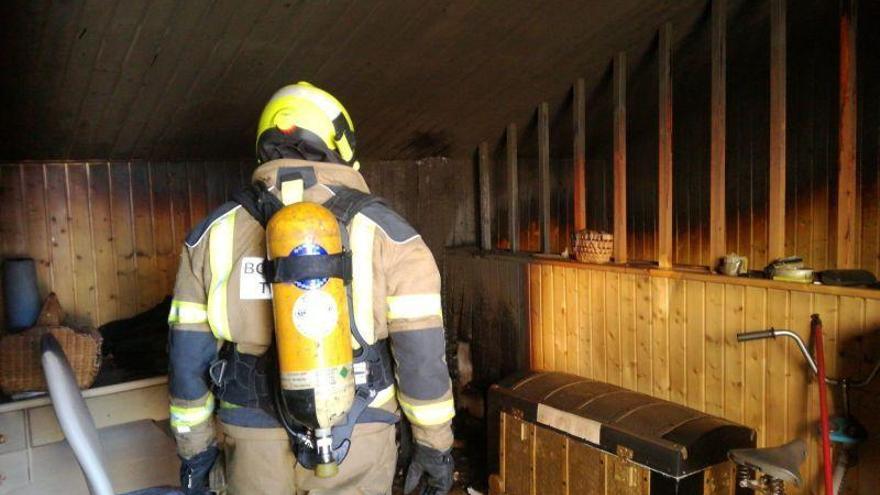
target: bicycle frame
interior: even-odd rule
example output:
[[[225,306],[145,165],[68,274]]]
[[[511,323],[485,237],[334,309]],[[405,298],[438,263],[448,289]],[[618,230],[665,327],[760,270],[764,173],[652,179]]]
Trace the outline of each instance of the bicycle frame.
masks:
[[[771,328],[767,330],[741,333],[737,334],[737,341],[744,342],[780,337],[792,339],[814,375],[819,376],[819,371],[816,361],[811,354],[806,344],[800,335],[791,330]],[[863,388],[869,385],[876,377],[880,371],[880,359],[878,359],[869,374],[863,380],[855,381],[849,378],[839,378],[825,377],[825,383],[832,386],[840,387],[842,397],[844,417],[849,420],[853,419],[850,412],[849,390]],[[841,452],[834,468],[833,479],[833,493],[837,494],[841,489],[850,458],[854,453],[857,442],[851,443],[841,443]]]

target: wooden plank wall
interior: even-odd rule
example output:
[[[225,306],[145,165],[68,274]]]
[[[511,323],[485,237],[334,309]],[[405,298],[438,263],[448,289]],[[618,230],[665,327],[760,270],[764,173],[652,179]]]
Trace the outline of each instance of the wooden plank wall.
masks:
[[[0,165],[0,204],[6,205],[0,212],[0,257],[29,256],[37,260],[38,284],[43,296],[55,290],[64,306],[79,324],[98,325],[148,309],[172,291],[182,240],[191,227],[249,180],[253,162],[191,162],[95,161],[51,163],[10,163]],[[473,173],[467,161],[429,159],[420,161],[370,162],[364,164],[364,175],[376,195],[382,196],[420,231],[442,266],[443,247],[474,243]]]
[[[810,455],[805,467],[810,494],[819,490],[821,455],[817,438],[818,390],[803,361],[791,342],[784,340],[739,344],[735,333],[774,327],[792,329],[808,341],[810,315],[817,312],[823,317],[829,370],[835,375],[865,372],[880,354],[880,294],[870,291],[824,290],[763,281],[746,282],[703,275],[533,260],[528,266],[528,304],[532,368],[565,371],[608,382],[731,419],[756,428],[760,445],[774,445],[799,437],[810,439]],[[874,494],[880,490],[880,439],[875,438],[862,448],[861,470],[850,473],[847,493]],[[852,393],[856,413],[872,432],[880,428],[880,407],[875,400],[880,387],[876,383],[871,391]]]
[[[428,158],[423,160],[369,161],[362,163],[361,171],[372,193],[383,198],[420,233],[433,253],[438,263],[442,268],[445,247],[471,245],[477,242],[476,232],[478,208],[474,202],[477,197],[477,175],[471,160],[452,160],[444,158]]]
[[[443,278],[446,325],[456,340],[470,342],[476,383],[486,386],[515,371],[529,368],[564,371],[602,380],[734,420],[756,428],[760,445],[776,445],[798,437],[810,439],[810,454],[804,470],[810,483],[804,493],[819,493],[821,457],[817,435],[818,388],[792,342],[783,339],[739,344],[735,333],[771,327],[793,329],[809,342],[810,314],[819,313],[823,319],[829,372],[837,376],[864,377],[880,354],[880,293],[868,290],[808,286],[761,280],[736,279],[693,273],[617,267],[531,259],[523,256],[478,254],[470,250],[449,250]],[[860,449],[860,465],[848,474],[846,494],[873,495],[880,491],[880,438],[875,436]],[[880,382],[867,390],[851,392],[853,411],[871,432],[880,430]],[[832,394],[836,406],[840,397]]]
[[[95,326],[149,309],[171,293],[183,239],[192,226],[227,198],[249,178],[251,164],[242,162],[95,162],[9,163],[0,165],[0,241],[0,257],[29,256],[36,260],[39,290],[42,296],[54,291],[65,309],[76,323]]]

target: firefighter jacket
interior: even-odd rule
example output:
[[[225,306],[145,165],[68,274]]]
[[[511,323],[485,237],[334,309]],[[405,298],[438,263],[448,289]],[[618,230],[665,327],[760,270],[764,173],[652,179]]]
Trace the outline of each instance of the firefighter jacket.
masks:
[[[258,356],[267,351],[274,337],[271,288],[261,273],[266,254],[265,233],[260,223],[237,204],[230,201],[213,212],[190,233],[181,254],[169,322],[171,424],[177,438],[179,455],[187,458],[202,451],[215,441],[213,414],[217,408],[224,422],[223,410],[238,407],[214,399],[208,371],[224,341],[235,342],[239,352]],[[357,329],[369,344],[388,339],[395,364],[395,384],[380,391],[369,406],[397,414],[401,409],[410,421],[416,442],[444,452],[452,446],[451,421],[454,411],[449,374],[445,358],[445,334],[441,315],[440,275],[433,257],[420,235],[399,215],[381,203],[371,203],[354,216],[348,226],[352,255],[352,309]],[[362,176],[349,166],[287,159],[266,162],[254,171],[253,181],[261,181],[287,204],[302,200],[324,204],[339,186],[369,192]],[[278,426],[273,422],[262,426]]]

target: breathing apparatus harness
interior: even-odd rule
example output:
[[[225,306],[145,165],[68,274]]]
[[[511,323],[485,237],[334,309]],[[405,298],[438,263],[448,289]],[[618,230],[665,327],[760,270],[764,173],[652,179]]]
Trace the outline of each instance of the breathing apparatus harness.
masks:
[[[208,371],[219,400],[238,406],[262,409],[277,419],[287,432],[299,463],[310,470],[318,463],[317,450],[307,428],[296,423],[285,408],[281,397],[274,339],[271,347],[261,356],[239,353],[236,343],[226,342]],[[348,305],[352,308],[352,286],[351,247],[346,228],[357,213],[369,205],[385,202],[381,199],[354,189],[343,187],[332,187],[335,195],[322,205],[333,213],[340,225],[343,248],[342,253],[322,255],[289,256],[266,262],[265,272],[268,283],[291,283],[298,280],[327,277],[335,277],[344,280]],[[348,452],[354,427],[358,423],[376,422],[393,424],[399,421],[398,415],[383,410],[368,407],[379,391],[393,385],[394,381],[391,356],[385,339],[369,344],[355,326],[354,314],[350,310],[349,314],[352,336],[359,345],[354,357],[353,368],[355,376],[355,398],[345,422],[332,428],[333,449],[339,462],[343,461]],[[265,228],[269,219],[285,205],[261,182],[257,182],[234,194],[232,200],[237,203]]]

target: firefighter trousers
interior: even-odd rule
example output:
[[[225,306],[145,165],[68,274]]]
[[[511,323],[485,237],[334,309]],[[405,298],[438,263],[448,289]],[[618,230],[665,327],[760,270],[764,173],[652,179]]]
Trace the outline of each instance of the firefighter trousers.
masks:
[[[224,455],[226,486],[226,494],[232,495],[390,495],[396,467],[397,451],[394,425],[379,423],[356,424],[351,440],[352,445],[336,476],[326,479],[317,478],[313,472],[297,464],[286,434],[282,428],[250,428],[221,423],[223,433],[221,442]]]

